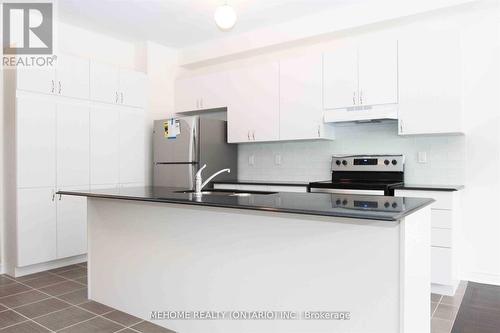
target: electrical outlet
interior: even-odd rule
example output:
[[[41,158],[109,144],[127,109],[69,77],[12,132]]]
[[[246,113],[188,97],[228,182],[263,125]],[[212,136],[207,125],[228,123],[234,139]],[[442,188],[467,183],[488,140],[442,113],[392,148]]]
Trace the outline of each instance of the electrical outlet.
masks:
[[[425,152],[418,152],[418,163],[427,163],[427,153]]]
[[[275,165],[279,165],[278,166],[282,164],[282,158],[280,154],[276,154],[275,157]]]
[[[250,155],[248,159],[248,164],[249,166],[253,166],[255,163],[255,159],[254,155]]]

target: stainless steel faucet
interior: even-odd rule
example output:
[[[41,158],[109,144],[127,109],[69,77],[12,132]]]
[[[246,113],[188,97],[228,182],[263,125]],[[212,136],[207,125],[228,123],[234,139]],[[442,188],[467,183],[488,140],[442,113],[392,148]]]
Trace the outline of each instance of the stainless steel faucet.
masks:
[[[205,164],[198,170],[195,176],[195,185],[194,194],[197,195],[201,195],[202,193],[203,188],[214,178],[218,175],[224,172],[226,172],[230,173],[230,169],[229,168],[223,169],[217,172],[212,175],[204,182],[202,182],[202,176],[201,174],[203,169],[206,168],[206,164]]]

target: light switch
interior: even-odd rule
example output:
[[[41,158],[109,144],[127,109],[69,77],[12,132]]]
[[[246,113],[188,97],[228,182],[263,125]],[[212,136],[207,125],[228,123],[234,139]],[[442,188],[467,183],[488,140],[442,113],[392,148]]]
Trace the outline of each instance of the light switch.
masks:
[[[427,163],[427,153],[425,152],[418,152],[418,163]]]
[[[255,164],[255,160],[254,155],[250,155],[248,159],[248,165],[253,166]]]
[[[282,161],[282,158],[280,154],[276,154],[275,157],[275,165],[281,165]]]

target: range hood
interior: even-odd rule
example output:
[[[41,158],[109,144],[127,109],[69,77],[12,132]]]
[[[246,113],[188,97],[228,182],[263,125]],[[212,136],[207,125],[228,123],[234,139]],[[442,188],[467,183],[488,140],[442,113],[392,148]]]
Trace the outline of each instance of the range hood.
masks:
[[[386,104],[388,105],[364,106],[358,106],[341,109],[324,110],[324,122],[327,123],[352,122],[367,122],[381,120],[398,120],[398,104]]]

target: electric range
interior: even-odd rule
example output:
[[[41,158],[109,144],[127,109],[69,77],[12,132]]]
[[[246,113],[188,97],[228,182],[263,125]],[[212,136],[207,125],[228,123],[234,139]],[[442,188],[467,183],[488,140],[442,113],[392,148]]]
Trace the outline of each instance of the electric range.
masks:
[[[404,169],[405,159],[403,155],[334,155],[332,158],[332,180],[315,182],[309,183],[310,192],[321,192],[343,194],[378,195],[393,196],[395,187],[404,183]]]

